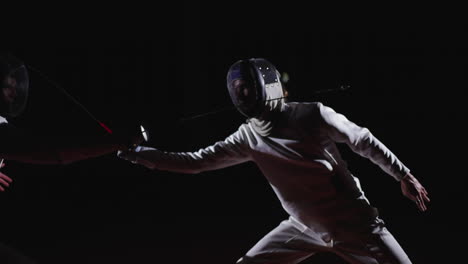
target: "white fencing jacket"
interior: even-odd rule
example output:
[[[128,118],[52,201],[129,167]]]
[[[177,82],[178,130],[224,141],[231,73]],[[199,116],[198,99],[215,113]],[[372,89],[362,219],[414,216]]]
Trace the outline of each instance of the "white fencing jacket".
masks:
[[[312,229],[330,230],[371,221],[377,216],[377,210],[369,204],[362,191],[358,179],[351,174],[335,143],[345,143],[356,153],[369,159],[397,180],[401,180],[409,171],[386,146],[373,136],[367,128],[361,127],[350,121],[344,116],[319,102],[305,103],[285,103],[275,122],[271,133],[267,136],[262,136],[256,132],[253,122],[242,124],[239,129],[224,140],[194,152],[167,152],[148,147],[138,146],[134,151],[120,154],[122,158],[141,164],[149,168],[176,172],[193,174],[205,171],[219,169],[249,161],[255,162],[268,180],[286,212],[291,216]]]

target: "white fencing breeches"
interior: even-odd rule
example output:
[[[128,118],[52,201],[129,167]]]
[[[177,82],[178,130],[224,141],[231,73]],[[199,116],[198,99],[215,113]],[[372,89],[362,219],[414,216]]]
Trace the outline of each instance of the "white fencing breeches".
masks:
[[[333,236],[328,233],[315,231],[305,226],[293,218],[283,222],[263,238],[243,257],[236,263],[241,264],[296,264],[316,253],[321,252],[332,252],[352,264],[411,264],[411,262],[406,254],[398,243],[379,218],[373,223],[367,232],[356,232],[352,233],[352,229],[347,235],[342,234]]]

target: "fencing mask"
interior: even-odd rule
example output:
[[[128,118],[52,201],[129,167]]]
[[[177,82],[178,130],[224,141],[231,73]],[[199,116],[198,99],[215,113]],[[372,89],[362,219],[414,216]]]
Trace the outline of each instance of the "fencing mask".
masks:
[[[240,113],[250,118],[259,116],[266,108],[272,110],[282,104],[284,96],[279,73],[273,64],[262,58],[251,58],[251,59],[236,61],[230,68],[227,75],[227,86],[232,101]]]
[[[0,54],[0,115],[7,117],[16,117],[23,111],[26,105],[29,87],[29,77],[25,64],[11,54]]]

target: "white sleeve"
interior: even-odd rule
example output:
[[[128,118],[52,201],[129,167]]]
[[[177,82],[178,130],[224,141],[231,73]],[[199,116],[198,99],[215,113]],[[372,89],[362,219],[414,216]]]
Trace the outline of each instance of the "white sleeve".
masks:
[[[0,117],[0,124],[7,123],[8,123],[7,119],[1,116]]]
[[[387,173],[392,176],[398,181],[402,179],[410,170],[381,142],[366,128],[359,126],[347,119],[344,115],[337,113],[331,108],[319,103],[320,114],[324,122],[327,131],[330,138],[335,141],[341,143],[345,143],[356,153],[370,160]]]
[[[129,152],[119,153],[119,157],[123,158],[132,162],[140,164],[152,169],[156,169],[184,173],[195,174],[204,171],[219,169],[245,162],[250,160],[249,149],[240,129],[228,137],[224,141],[220,141],[208,147],[199,150],[195,152],[169,152],[163,151],[153,148],[141,146],[137,147],[134,151]]]

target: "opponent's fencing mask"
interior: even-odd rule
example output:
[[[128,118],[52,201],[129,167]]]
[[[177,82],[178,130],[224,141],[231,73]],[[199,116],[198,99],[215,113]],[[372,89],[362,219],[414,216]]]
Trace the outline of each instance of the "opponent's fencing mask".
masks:
[[[266,109],[272,110],[281,106],[284,101],[283,90],[280,79],[280,75],[273,64],[262,58],[252,58],[250,59],[237,61],[230,68],[227,75],[227,86],[232,101],[240,113],[250,118],[259,116]]]
[[[28,95],[29,83],[29,76],[25,65],[21,61],[10,54],[0,54],[0,115],[7,117],[16,117],[23,111],[26,105]]]

